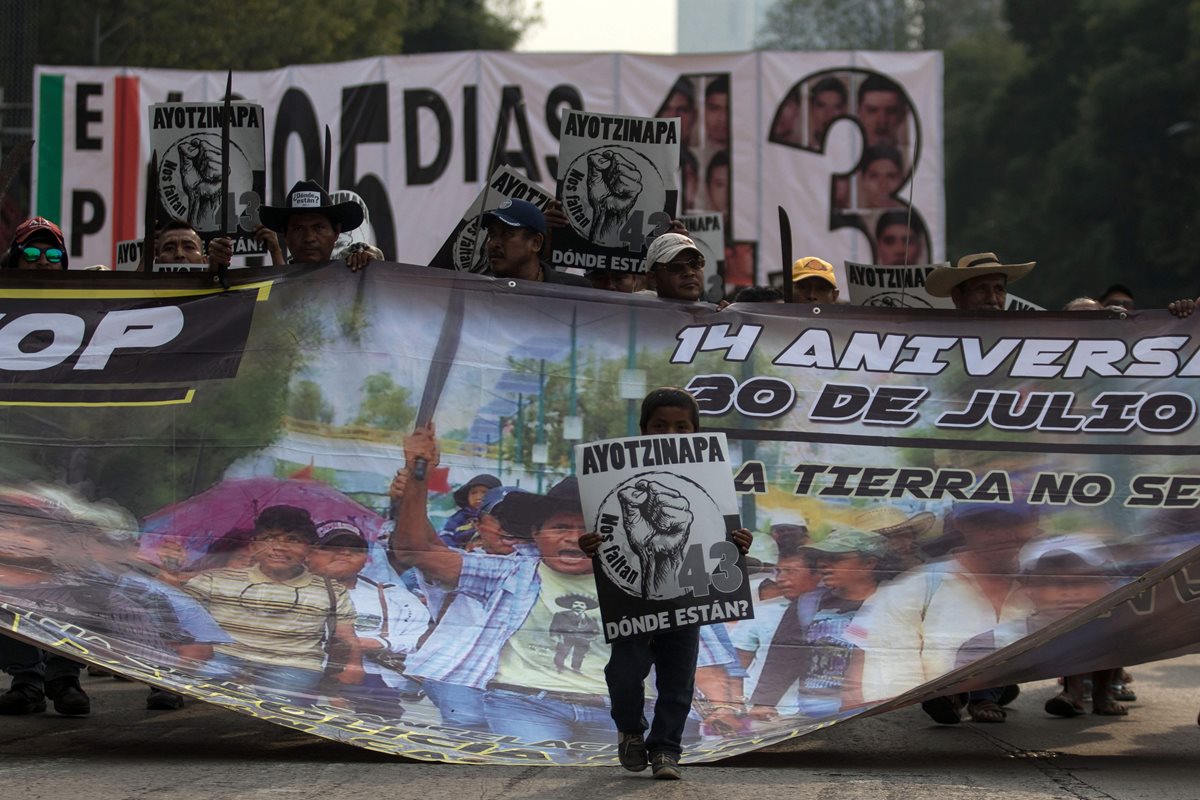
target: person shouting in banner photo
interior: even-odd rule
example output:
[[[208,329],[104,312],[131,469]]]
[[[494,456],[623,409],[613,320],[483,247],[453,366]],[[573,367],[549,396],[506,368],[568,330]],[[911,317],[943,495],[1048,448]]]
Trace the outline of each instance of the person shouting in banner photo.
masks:
[[[517,540],[512,554],[503,556],[452,549],[436,535],[424,508],[428,482],[414,470],[418,459],[426,460],[426,476],[438,464],[440,454],[433,425],[418,428],[403,440],[407,478],[394,533],[388,545],[394,567],[416,566],[424,583],[433,583],[477,602],[481,614],[477,622],[458,628],[458,636],[440,638],[437,631],[409,660],[405,673],[426,682],[433,681],[444,717],[448,689],[463,702],[482,703],[482,720],[490,732],[532,743],[547,740],[596,743],[608,738],[605,686],[591,666],[607,659],[608,647],[579,616],[586,615],[600,628],[592,563],[577,543],[585,529],[577,481],[573,476],[558,482],[543,495],[510,490],[489,513],[498,517],[505,531]],[[480,719],[479,709],[473,707],[471,717]],[[558,615],[565,610],[573,611],[572,618]],[[436,652],[427,648],[437,640]]]
[[[678,762],[682,751],[682,736],[694,693],[701,626],[695,625],[613,642],[605,676],[612,705],[611,714],[618,731],[618,756],[623,768],[632,771],[641,771],[650,765],[655,779],[678,780],[681,776]],[[694,398],[682,388],[662,387],[652,391],[642,400],[640,426],[642,435],[691,434],[699,431],[699,408]],[[645,703],[644,682],[652,667],[656,670],[657,697],[652,724],[648,726],[644,715]],[[602,540],[599,534],[590,532],[579,538],[579,547],[592,559],[598,555]],[[744,555],[752,544],[752,534],[747,529],[737,529],[730,536]]]

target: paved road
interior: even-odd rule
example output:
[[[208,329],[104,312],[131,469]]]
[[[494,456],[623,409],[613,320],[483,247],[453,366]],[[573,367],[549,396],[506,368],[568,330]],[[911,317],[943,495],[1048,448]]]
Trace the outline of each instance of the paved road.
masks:
[[[1200,739],[1196,718],[1200,702],[1200,655],[1135,668],[1138,701],[1124,719],[1089,716],[1068,720],[1047,717],[1041,705],[1055,690],[1050,682],[1027,685],[1005,724],[939,727],[914,708],[834,727],[783,745],[718,764],[686,768],[684,782],[669,785],[615,769],[534,767],[466,767],[411,762],[321,740],[198,703],[178,712],[146,712],[143,687],[104,679],[85,679],[96,709],[89,720],[71,720],[50,714],[27,718],[0,718],[0,783],[14,800],[65,800],[236,798],[352,800],[359,798],[441,800],[622,800],[645,797],[697,800],[853,799],[1024,800],[1059,798],[1082,800],[1192,800],[1200,797],[1196,765]]]

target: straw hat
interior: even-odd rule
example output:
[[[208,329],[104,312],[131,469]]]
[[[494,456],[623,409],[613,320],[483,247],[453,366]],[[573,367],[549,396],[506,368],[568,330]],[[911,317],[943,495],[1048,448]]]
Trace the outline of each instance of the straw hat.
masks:
[[[930,295],[937,297],[949,297],[954,287],[972,278],[989,274],[1001,274],[1005,276],[1008,283],[1012,283],[1029,273],[1034,268],[1036,261],[1019,264],[1001,264],[994,253],[987,252],[967,255],[959,259],[955,266],[939,266],[925,278],[925,288]]]

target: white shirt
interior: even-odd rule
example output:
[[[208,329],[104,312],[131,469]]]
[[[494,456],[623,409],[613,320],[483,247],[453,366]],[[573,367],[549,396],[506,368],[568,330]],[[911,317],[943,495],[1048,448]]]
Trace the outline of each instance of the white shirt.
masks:
[[[892,583],[883,585],[864,606],[847,632],[847,639],[864,650],[863,701],[883,700],[905,692],[952,670],[960,647],[968,640],[1003,623],[1024,619],[1033,611],[1028,597],[1014,580],[999,612],[974,577],[956,557],[948,561],[925,565],[902,575]]]

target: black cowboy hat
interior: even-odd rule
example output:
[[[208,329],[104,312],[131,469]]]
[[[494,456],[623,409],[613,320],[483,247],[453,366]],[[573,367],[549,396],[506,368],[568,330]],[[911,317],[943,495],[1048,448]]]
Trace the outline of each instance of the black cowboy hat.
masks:
[[[364,215],[361,207],[353,201],[333,203],[327,191],[316,181],[309,179],[297,182],[288,193],[283,206],[260,205],[259,212],[262,223],[276,232],[285,233],[290,216],[299,213],[322,213],[329,217],[344,232],[358,228],[364,222]]]
[[[492,514],[498,518],[505,532],[514,537],[532,538],[536,530],[548,519],[558,513],[582,514],[582,506],[577,479],[573,476],[562,480],[543,495],[523,491],[510,493],[492,510]]]

